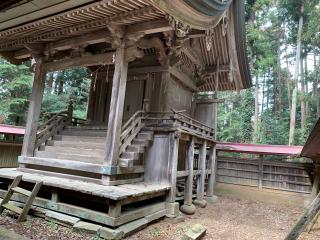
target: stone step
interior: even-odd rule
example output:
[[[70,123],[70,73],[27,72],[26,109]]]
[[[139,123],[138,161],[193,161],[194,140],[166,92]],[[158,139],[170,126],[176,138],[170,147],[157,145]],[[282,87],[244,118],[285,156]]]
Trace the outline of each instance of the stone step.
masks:
[[[62,135],[58,135],[56,136],[61,136],[61,141],[74,141],[75,143],[80,142],[86,142],[101,143],[105,143],[106,138],[104,137],[82,136],[74,136]]]
[[[133,152],[125,151],[127,152],[123,152],[120,157],[123,158],[134,160],[138,160],[140,156],[139,152]]]
[[[98,149],[93,147],[89,148],[88,147],[84,148],[77,145],[72,147],[62,146],[46,146],[44,150],[44,151],[49,152],[67,153],[85,155],[104,156],[105,154],[105,150],[103,149]]]
[[[70,160],[84,162],[98,164],[103,164],[104,156],[99,157],[97,156],[91,155],[87,155],[64,153],[52,152],[40,151],[36,151],[35,153],[35,157],[46,158],[57,159],[66,160]]]
[[[57,141],[49,140],[48,142],[47,140],[47,145],[50,146],[68,147],[75,148],[91,149],[95,149],[104,150],[105,148],[105,143],[103,142],[94,142],[80,141],[74,142],[76,141]]]
[[[82,129],[73,130],[69,129],[71,130],[65,130],[61,132],[61,135],[72,136],[77,136],[94,137],[106,137],[107,133],[106,131],[92,130],[80,130]]]

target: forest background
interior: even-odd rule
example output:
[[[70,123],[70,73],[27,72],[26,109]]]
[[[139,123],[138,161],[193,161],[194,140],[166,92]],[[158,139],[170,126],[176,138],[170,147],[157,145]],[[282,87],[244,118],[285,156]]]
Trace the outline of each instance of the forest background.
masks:
[[[218,97],[226,100],[218,108],[218,141],[276,144],[303,145],[313,126],[320,116],[320,91],[319,87],[320,69],[320,0],[246,0],[246,20],[247,48],[253,84],[252,88],[236,92],[219,92]],[[32,85],[31,61],[19,66],[12,65],[0,58],[0,123],[19,125],[25,125],[26,117]],[[90,83],[90,73],[83,68],[48,73],[42,109],[43,113],[67,110],[69,98],[73,98],[74,110],[74,115],[80,118],[86,118],[87,102]]]

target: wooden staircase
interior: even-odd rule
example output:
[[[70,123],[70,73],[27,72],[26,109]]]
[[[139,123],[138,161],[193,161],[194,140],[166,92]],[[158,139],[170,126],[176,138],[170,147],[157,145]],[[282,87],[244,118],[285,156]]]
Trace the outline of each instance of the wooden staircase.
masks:
[[[132,168],[135,164],[135,161],[139,161],[141,154],[143,154],[153,139],[154,135],[153,132],[149,131],[145,131],[141,130],[135,137],[130,144],[123,153],[121,153],[118,163],[120,167],[128,168]]]
[[[16,220],[19,222],[26,220],[27,215],[35,198],[39,191],[43,183],[44,182],[37,182],[34,187],[32,191],[29,191],[18,186],[22,179],[22,175],[19,175],[14,179],[3,199],[0,205],[0,214],[2,213],[4,209],[6,209],[15,213],[19,215],[18,219]],[[23,208],[20,208],[16,206],[9,203],[9,202],[11,198],[14,193],[17,193],[28,197],[28,198]]]
[[[54,135],[51,140],[47,141],[47,145],[42,147],[38,150],[35,151],[35,158],[45,158],[52,159],[69,160],[89,163],[96,164],[103,164],[104,157],[105,153],[105,141],[107,132],[106,128],[91,126],[66,126],[58,135]]]

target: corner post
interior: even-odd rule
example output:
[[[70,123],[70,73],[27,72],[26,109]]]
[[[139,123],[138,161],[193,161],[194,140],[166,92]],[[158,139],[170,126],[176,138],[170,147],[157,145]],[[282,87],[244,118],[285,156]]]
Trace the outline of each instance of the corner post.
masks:
[[[314,175],[314,179],[312,188],[311,197],[311,201],[317,196],[319,192],[320,176],[320,164],[318,163],[316,163],[315,166]]]
[[[115,58],[115,68],[113,77],[112,88],[112,92],[110,106],[108,125],[108,129],[106,139],[106,155],[104,163],[110,171],[108,172],[112,173],[117,166],[118,159],[121,130],[123,114],[123,108],[124,104],[126,87],[128,66],[128,62],[126,58],[126,50],[123,43],[121,46],[116,49]]]
[[[186,150],[186,168],[184,168],[188,171],[188,175],[185,181],[184,201],[184,203],[180,208],[181,211],[186,214],[194,214],[196,209],[192,202],[193,192],[193,181],[194,173],[193,169],[194,159],[194,137],[192,137],[190,142],[188,144]]]
[[[205,139],[204,141],[200,148],[199,157],[199,164],[200,176],[198,176],[197,185],[197,196],[193,203],[198,206],[202,207],[206,207],[207,202],[204,199],[204,189],[205,185],[206,167],[206,159],[207,143]]]
[[[34,154],[38,124],[43,96],[45,84],[46,73],[45,69],[43,65],[43,59],[41,58],[36,59],[34,77],[32,91],[28,112],[26,127],[23,144],[22,151],[22,156],[27,157],[33,156]]]

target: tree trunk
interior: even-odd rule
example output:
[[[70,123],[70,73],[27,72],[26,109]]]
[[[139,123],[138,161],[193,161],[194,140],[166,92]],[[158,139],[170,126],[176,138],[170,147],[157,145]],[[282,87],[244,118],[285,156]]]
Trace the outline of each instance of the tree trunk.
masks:
[[[267,86],[266,95],[267,100],[266,105],[266,109],[270,108],[269,107],[269,98],[270,100],[269,96],[269,92],[270,86],[269,87],[270,77],[270,69],[269,67],[267,79],[267,84],[266,82]]]
[[[259,81],[258,74],[256,75],[255,88],[255,110],[254,127],[254,132],[253,137],[254,135],[253,142],[256,143],[257,143],[259,139],[258,136],[258,129],[259,107]]]
[[[47,93],[50,94],[52,93],[52,89],[54,80],[54,72],[50,72],[49,75],[47,83]]]
[[[264,72],[264,74],[262,84],[262,100],[261,115],[264,111],[264,105],[265,91],[265,81],[266,77]]]
[[[315,102],[316,106],[316,112],[317,120],[320,116],[320,103],[318,87],[318,83],[317,60],[316,48],[316,44],[314,42],[313,46],[314,66],[315,75],[314,73],[313,88],[313,98]]]
[[[305,90],[304,75],[303,58],[301,58],[300,61],[300,77],[301,83],[300,81],[301,87],[301,94],[300,98],[301,104],[301,131],[303,135],[305,131],[306,119],[306,112],[305,95]]]
[[[305,93],[305,121],[306,125],[308,123],[309,113],[309,101],[310,101],[308,96],[309,96],[308,78],[308,65],[307,54],[306,57],[304,59],[304,81],[305,89],[304,87]]]
[[[296,118],[296,114],[297,94],[297,88],[298,82],[299,68],[301,53],[301,39],[303,24],[303,19],[304,5],[302,4],[300,12],[299,25],[298,29],[297,44],[296,54],[295,67],[294,74],[293,78],[294,82],[292,94],[292,100],[290,116],[290,125],[289,138],[289,142],[288,140],[289,145],[293,145],[294,143],[295,130]]]
[[[63,78],[65,71],[62,71],[59,76],[58,86],[57,93],[59,95],[61,95],[63,93],[63,89],[64,83]]]

